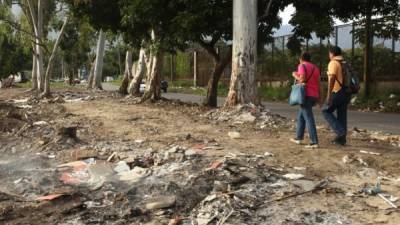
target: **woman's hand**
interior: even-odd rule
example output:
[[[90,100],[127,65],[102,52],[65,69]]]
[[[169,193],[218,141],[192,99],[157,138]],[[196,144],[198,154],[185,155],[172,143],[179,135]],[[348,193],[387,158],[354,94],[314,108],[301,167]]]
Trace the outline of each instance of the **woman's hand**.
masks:
[[[298,79],[298,73],[296,72],[292,72],[292,77],[294,77],[297,81]]]

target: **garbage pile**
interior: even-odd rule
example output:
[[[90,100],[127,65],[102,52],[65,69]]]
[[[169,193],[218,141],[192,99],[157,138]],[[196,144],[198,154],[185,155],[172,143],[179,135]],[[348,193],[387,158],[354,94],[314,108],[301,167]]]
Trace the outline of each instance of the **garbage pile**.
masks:
[[[91,158],[56,165],[54,160],[37,156],[32,163],[28,157],[19,160],[1,161],[0,178],[2,191],[6,186],[8,196],[19,196],[21,202],[30,202],[34,204],[44,201],[57,201],[57,210],[72,200],[79,210],[62,211],[56,222],[60,224],[72,224],[105,223],[120,224],[133,223],[210,225],[223,224],[263,224],[268,223],[275,224],[355,224],[348,219],[338,214],[311,209],[305,209],[275,203],[291,200],[301,195],[310,195],[327,187],[328,181],[314,181],[306,178],[304,174],[287,173],[283,168],[269,166],[268,162],[274,156],[266,155],[231,154],[218,158],[211,158],[196,149],[179,146],[171,146],[170,148],[160,151],[149,150],[142,154],[132,151],[114,155],[106,160]],[[18,204],[9,197],[4,197],[1,203]],[[0,221],[9,222],[6,218],[15,218],[11,215],[0,215]],[[15,163],[25,165],[19,168]],[[34,216],[45,216],[40,213]],[[77,196],[72,198],[67,196]]]
[[[203,115],[202,116],[211,120],[223,122],[229,122],[233,125],[250,124],[255,124],[257,128],[264,129],[274,129],[283,127],[288,125],[287,119],[277,114],[273,114],[267,109],[262,106],[258,106],[251,104],[244,105],[239,105],[233,109],[229,110],[219,109],[212,110]]]
[[[357,128],[354,128],[352,132],[352,136],[356,138],[359,138],[373,143],[374,142],[383,142],[388,143],[393,146],[396,147],[400,147],[400,135],[395,135],[378,131],[373,131],[361,130]]]

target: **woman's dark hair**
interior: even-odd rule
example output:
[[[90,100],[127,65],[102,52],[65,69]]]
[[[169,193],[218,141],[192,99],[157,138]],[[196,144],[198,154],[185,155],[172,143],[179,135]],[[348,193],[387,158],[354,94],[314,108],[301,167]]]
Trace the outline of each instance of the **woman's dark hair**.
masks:
[[[342,51],[340,47],[336,46],[332,46],[331,48],[330,46],[329,52],[331,53],[335,56],[337,56],[342,55]]]
[[[308,52],[302,52],[300,56],[300,59],[304,61],[311,62],[311,54]]]

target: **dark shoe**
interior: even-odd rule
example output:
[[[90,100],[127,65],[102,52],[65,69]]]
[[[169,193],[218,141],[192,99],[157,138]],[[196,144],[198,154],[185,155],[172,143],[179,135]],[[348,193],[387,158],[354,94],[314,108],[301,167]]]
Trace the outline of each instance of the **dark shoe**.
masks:
[[[335,138],[332,142],[332,144],[343,146],[346,145],[347,141],[346,140],[346,135],[342,135],[344,136],[339,136]]]

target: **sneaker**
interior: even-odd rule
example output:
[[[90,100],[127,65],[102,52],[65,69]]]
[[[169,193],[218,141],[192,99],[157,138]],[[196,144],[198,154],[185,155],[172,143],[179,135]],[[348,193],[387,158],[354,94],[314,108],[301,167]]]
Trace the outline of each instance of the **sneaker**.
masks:
[[[319,148],[319,145],[317,144],[308,144],[310,145],[306,145],[305,148],[310,149],[315,149]]]
[[[300,145],[302,144],[302,140],[300,139],[295,138],[291,138],[290,141],[293,143]]]

